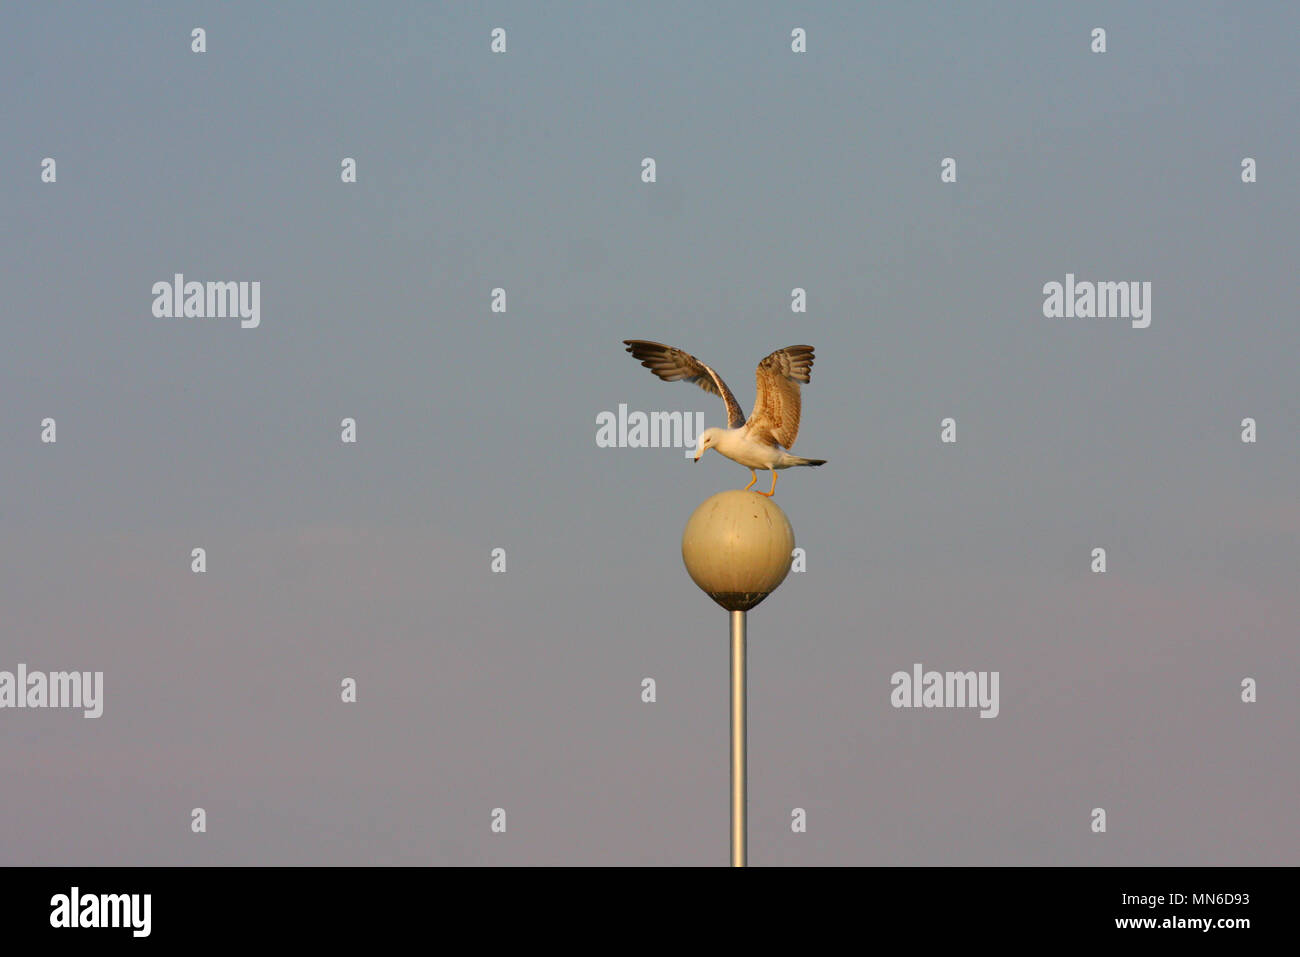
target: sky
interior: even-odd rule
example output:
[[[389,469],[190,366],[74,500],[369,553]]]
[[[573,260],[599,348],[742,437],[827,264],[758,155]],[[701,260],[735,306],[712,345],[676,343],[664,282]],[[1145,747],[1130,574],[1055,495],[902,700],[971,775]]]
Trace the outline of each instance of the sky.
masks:
[[[700,501],[748,482],[748,471],[712,453],[693,466],[679,449],[599,448],[596,417],[618,409],[697,412],[724,426],[722,402],[697,388],[658,381],[622,351],[628,337],[675,344],[718,369],[748,411],[757,360],[789,343],[817,347],[795,452],[829,464],[782,473],[776,492],[807,562],[748,617],[751,865],[1278,865],[1300,858],[1296,620],[1300,528],[1295,271],[1298,9],[1292,4],[557,4],[6,4],[0,34],[0,278],[6,303],[0,374],[0,669],[104,671],[104,713],[0,708],[0,864],[724,865],[728,858],[728,621],[684,573],[680,532]],[[913,667],[1000,673],[1000,714],[891,706],[891,675]],[[1151,323],[1043,317],[1045,283],[1078,280],[1151,282]],[[153,316],[154,282],[260,281],[261,323]]]

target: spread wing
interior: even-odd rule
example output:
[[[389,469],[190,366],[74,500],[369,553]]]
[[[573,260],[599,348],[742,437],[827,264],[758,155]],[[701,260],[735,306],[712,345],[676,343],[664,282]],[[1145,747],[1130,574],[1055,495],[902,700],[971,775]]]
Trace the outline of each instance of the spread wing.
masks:
[[[745,416],[734,396],[720,376],[711,368],[682,350],[656,342],[643,340],[624,340],[627,350],[647,368],[664,381],[685,381],[695,383],[707,392],[721,397],[726,405],[729,428],[739,428],[745,424]],[[796,393],[796,425],[797,421],[798,398]]]
[[[795,345],[773,352],[759,363],[756,372],[757,394],[754,411],[746,425],[755,438],[773,441],[788,450],[794,444],[799,430],[801,406],[800,383],[808,383],[814,359],[814,348],[807,345]]]

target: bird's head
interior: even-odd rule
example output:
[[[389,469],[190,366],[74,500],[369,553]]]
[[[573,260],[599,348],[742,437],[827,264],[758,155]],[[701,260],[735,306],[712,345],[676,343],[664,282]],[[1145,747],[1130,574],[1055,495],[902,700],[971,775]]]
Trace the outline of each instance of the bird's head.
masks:
[[[697,463],[705,451],[716,446],[722,430],[715,428],[710,428],[703,431],[699,437],[698,441],[696,454],[694,459]]]

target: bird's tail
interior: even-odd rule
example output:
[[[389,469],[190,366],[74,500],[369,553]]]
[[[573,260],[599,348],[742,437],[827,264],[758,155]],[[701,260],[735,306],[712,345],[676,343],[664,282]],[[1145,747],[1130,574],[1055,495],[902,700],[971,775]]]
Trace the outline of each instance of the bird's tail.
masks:
[[[826,464],[827,460],[802,458],[796,458],[796,460],[793,464],[800,466],[812,466],[814,467]]]

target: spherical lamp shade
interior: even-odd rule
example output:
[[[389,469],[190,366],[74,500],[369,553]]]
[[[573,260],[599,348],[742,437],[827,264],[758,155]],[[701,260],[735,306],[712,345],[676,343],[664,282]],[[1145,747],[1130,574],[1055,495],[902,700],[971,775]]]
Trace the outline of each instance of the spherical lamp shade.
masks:
[[[691,579],[717,603],[729,611],[746,611],[755,606],[782,583],[789,571],[795,546],[793,530],[784,512],[768,496],[749,491],[731,490],[713,495],[698,507],[687,522],[682,541],[683,559]]]

